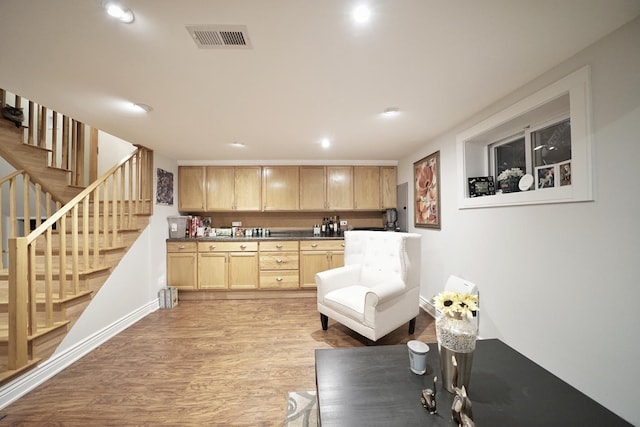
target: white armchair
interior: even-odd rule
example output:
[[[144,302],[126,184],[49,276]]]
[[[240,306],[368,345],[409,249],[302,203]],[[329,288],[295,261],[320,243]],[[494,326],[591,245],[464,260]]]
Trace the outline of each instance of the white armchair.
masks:
[[[317,288],[317,305],[323,330],[327,330],[329,317],[368,338],[375,341],[396,329],[404,323],[409,322],[409,334],[414,333],[416,316],[419,312],[419,302],[421,259],[421,235],[413,233],[403,233],[379,231],[346,231],[345,237],[344,267],[338,268],[317,273],[315,277]]]

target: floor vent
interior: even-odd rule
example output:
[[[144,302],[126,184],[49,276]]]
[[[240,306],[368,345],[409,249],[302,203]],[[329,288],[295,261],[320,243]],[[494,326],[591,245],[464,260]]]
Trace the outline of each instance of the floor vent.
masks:
[[[199,49],[251,49],[252,47],[246,26],[240,25],[201,25],[197,26],[186,26],[187,30]]]

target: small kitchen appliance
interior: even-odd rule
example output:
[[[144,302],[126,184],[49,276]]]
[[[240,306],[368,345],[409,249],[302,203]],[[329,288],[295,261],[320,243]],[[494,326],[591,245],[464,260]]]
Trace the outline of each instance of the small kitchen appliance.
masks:
[[[386,209],[384,215],[384,227],[386,231],[397,231],[397,210],[394,208],[389,208],[391,209]]]

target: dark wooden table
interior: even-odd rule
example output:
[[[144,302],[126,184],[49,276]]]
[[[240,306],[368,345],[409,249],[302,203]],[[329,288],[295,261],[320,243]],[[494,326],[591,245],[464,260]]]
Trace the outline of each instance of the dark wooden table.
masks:
[[[422,406],[420,400],[421,389],[432,387],[433,375],[441,376],[437,344],[429,344],[426,375],[420,376],[410,372],[406,345],[360,347],[344,349],[318,349],[315,353],[317,390],[320,422],[324,426],[453,426],[451,411],[452,395],[443,389],[439,381],[437,388],[437,414],[431,415]],[[598,403],[500,341],[494,339],[477,341],[468,393],[473,405],[474,421],[478,427],[513,426],[627,426],[631,425]]]

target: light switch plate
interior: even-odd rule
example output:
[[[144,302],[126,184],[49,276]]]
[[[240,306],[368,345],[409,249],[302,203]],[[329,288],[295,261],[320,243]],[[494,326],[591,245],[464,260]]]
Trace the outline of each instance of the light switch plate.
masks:
[[[341,226],[345,226],[349,223],[345,220],[340,220],[340,224]]]

